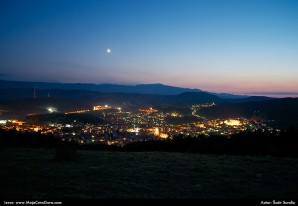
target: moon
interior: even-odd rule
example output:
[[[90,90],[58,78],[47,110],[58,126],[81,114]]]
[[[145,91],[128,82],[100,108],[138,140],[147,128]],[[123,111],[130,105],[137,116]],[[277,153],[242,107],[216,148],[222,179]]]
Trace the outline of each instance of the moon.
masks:
[[[111,53],[111,49],[109,47],[107,50],[107,53]]]

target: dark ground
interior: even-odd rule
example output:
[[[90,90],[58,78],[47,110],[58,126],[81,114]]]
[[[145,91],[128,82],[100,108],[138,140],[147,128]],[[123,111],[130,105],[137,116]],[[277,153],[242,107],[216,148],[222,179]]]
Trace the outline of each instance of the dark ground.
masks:
[[[1,168],[0,173],[1,186],[0,191],[0,199],[14,199],[18,198],[37,199],[59,199],[128,198],[138,199],[143,198],[175,198],[244,199],[258,199],[285,200],[297,199],[298,193],[298,158],[289,158],[266,156],[259,157],[245,156],[205,155],[186,153],[142,152],[137,153],[127,152],[78,151],[79,157],[77,161],[71,162],[59,162],[54,160],[55,150],[17,148],[0,148],[0,155]]]

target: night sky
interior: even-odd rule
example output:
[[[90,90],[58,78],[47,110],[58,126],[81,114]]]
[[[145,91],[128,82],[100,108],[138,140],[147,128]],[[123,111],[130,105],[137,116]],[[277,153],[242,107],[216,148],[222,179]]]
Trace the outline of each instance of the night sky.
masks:
[[[215,92],[243,93],[290,92],[298,94],[298,0],[237,0],[233,1],[223,0],[98,0],[91,1],[85,0],[34,0],[0,0],[0,79],[29,81],[100,83],[134,84],[149,83],[161,83],[176,86],[195,88]]]

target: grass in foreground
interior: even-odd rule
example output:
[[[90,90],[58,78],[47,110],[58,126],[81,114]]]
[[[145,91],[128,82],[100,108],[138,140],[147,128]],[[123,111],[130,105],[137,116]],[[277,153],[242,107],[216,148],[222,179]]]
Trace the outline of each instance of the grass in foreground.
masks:
[[[142,152],[137,153],[125,152],[79,151],[79,160],[72,162],[58,162],[54,160],[55,154],[54,150],[15,148],[1,148],[0,153],[1,168],[0,173],[1,188],[0,195],[1,199],[20,198],[39,199],[62,198],[74,199],[89,198],[189,198],[242,198],[293,199],[297,198],[298,184],[298,159],[266,156],[261,157],[241,156],[205,155],[186,153]]]

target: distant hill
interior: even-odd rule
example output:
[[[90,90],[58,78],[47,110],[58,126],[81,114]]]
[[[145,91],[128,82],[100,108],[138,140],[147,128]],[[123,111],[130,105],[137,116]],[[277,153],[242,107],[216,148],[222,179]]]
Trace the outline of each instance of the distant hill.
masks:
[[[82,90],[97,91],[107,93],[123,92],[124,93],[148,94],[169,95],[175,95],[180,94],[186,92],[205,92],[199,89],[183,88],[160,84],[150,84],[128,85],[106,84],[93,84],[71,83],[59,83],[37,82],[32,82],[12,81],[0,80],[0,88],[2,89],[2,93],[7,91],[7,89],[16,89],[10,93],[14,93],[12,96],[16,97],[19,92],[17,89],[33,89],[33,88],[41,90],[55,89],[72,90]],[[223,99],[235,99],[248,97],[248,96],[223,93],[215,93],[207,92],[207,93],[211,94]],[[32,90],[31,93],[32,96]],[[22,98],[23,97],[21,93]]]
[[[237,117],[256,118],[261,119],[274,120],[271,125],[281,127],[287,127],[291,125],[298,125],[298,98],[291,98],[277,99],[266,97],[248,97],[224,99],[212,94],[198,90],[189,90],[192,92],[181,92],[185,90],[181,88],[157,84],[153,85],[148,85],[126,86],[134,91],[144,92],[145,93],[123,92],[105,92],[85,89],[90,84],[60,84],[52,83],[58,87],[64,87],[69,89],[39,89],[35,87],[36,99],[33,99],[33,85],[29,83],[18,82],[0,81],[3,87],[0,87],[0,119],[23,118],[28,114],[43,114],[48,113],[47,109],[50,107],[56,107],[58,112],[64,112],[85,109],[91,109],[94,105],[107,104],[114,106],[119,106],[125,108],[136,108],[152,106],[156,107],[161,106],[169,107],[170,106],[189,106],[194,104],[209,103],[216,103],[216,107],[205,108],[199,111],[203,115],[211,118],[218,117],[222,118]],[[160,93],[164,93],[172,90],[172,93],[180,91],[180,94],[147,94],[158,90],[160,87]],[[35,86],[48,87],[50,83],[37,83]],[[76,85],[79,89],[70,89],[70,85]],[[114,85],[103,85],[107,88],[115,88]],[[118,85],[122,89],[127,87]],[[84,85],[82,87],[77,85]]]
[[[183,88],[171,86],[160,84],[150,84],[128,85],[104,84],[92,84],[70,83],[58,83],[36,82],[30,82],[12,81],[8,81],[0,80],[0,88],[5,89],[17,88],[26,89],[30,88],[43,89],[43,90],[48,89],[53,89],[76,90],[83,90],[98,91],[107,93],[116,92],[147,94],[172,95],[179,94],[185,92],[202,92],[202,90],[197,89]]]
[[[210,94],[218,96],[218,97],[226,100],[230,100],[232,101],[236,99],[244,99],[250,97],[246,95],[239,95],[224,93],[215,93],[209,92]]]
[[[275,120],[271,122],[272,126],[284,128],[287,128],[291,126],[295,126],[298,127],[298,98],[284,98],[282,99],[273,99],[265,101],[257,101],[237,103],[227,103],[219,104],[213,107],[203,108],[200,112],[201,114],[210,118],[221,118],[242,117],[258,119],[271,120]]]
[[[175,102],[176,105],[186,104],[211,103],[219,103],[224,102],[223,100],[218,97],[214,95],[209,94],[205,92],[185,92],[178,95],[173,95],[166,98],[169,101],[168,104],[172,103],[170,102]]]
[[[263,96],[253,96],[247,97],[248,96],[241,98],[230,98],[224,99],[228,102],[238,103],[245,102],[263,101],[266,101],[275,99],[275,98]]]
[[[202,90],[196,89],[183,88],[171,86],[160,84],[141,84],[133,86],[124,85],[104,84],[100,84],[102,85],[98,85],[99,89],[99,91],[104,92],[120,92],[131,93],[146,94],[150,94],[169,95],[176,95],[185,92],[202,92]]]
[[[124,107],[131,107],[166,106],[179,106],[213,102],[218,103],[223,102],[223,100],[214,95],[203,92],[195,92],[191,93],[187,92],[176,95],[167,95],[145,94],[123,93],[105,93],[93,91],[81,90],[63,90],[59,89],[51,90],[36,90],[37,98],[33,100],[31,89],[23,89],[23,94],[20,90],[19,93],[23,95],[23,98],[16,98],[0,99],[0,119],[24,116],[27,114],[37,114],[48,113],[47,108],[51,107],[55,107],[58,112],[62,112],[86,109],[91,109],[94,105],[105,104]],[[2,97],[6,93],[0,90]],[[46,97],[49,92],[52,97]],[[12,91],[9,95],[15,95]]]

